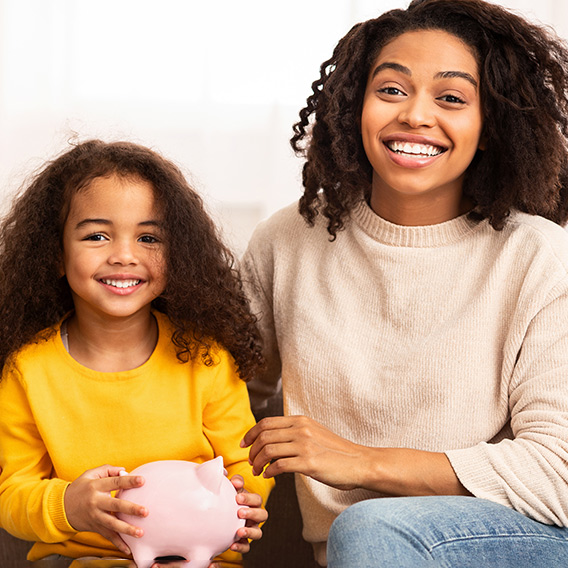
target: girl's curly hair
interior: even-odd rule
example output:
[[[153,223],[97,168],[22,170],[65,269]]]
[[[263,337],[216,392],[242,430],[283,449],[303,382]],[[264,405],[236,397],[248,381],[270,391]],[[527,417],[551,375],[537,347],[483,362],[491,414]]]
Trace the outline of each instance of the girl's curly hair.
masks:
[[[478,151],[466,173],[463,190],[476,204],[475,213],[478,217],[487,218],[495,229],[502,229],[512,208],[532,214],[538,214],[563,225],[568,218],[568,48],[552,32],[498,6],[482,0],[414,0],[406,10],[392,10],[374,19],[356,25],[338,43],[331,58],[321,65],[320,78],[312,84],[312,92],[295,125],[291,144],[296,153],[307,156],[303,171],[304,193],[300,200],[300,211],[310,225],[320,209],[328,221],[328,230],[333,240],[342,228],[346,217],[363,192],[370,192],[372,169],[363,149],[359,124],[368,75],[382,47],[405,32],[420,30],[443,30],[461,39],[477,56],[481,81],[480,89],[484,122],[483,134],[484,151]],[[318,198],[321,190],[325,199]]]
[[[175,329],[172,340],[176,347],[178,359],[185,361],[200,356],[205,364],[212,365],[211,348],[214,340],[229,351],[235,359],[240,377],[246,381],[264,364],[255,317],[251,314],[231,252],[222,242],[214,223],[204,209],[202,200],[189,185],[179,169],[172,163],[150,149],[128,142],[105,143],[96,139],[79,144],[46,165],[14,203],[0,227],[0,370],[11,354],[30,341],[41,331],[53,327],[74,306],[66,277],[61,277],[62,235],[72,195],[86,187],[96,178],[114,175],[150,182],[164,217],[167,284],[164,293],[153,302],[153,307],[168,316]]]

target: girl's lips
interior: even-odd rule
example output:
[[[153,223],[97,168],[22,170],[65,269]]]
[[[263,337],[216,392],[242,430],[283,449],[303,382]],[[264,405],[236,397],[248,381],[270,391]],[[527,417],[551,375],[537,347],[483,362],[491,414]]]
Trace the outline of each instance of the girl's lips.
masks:
[[[141,287],[145,281],[137,278],[102,278],[98,280],[101,285],[111,292],[118,295],[128,295],[133,293]]]

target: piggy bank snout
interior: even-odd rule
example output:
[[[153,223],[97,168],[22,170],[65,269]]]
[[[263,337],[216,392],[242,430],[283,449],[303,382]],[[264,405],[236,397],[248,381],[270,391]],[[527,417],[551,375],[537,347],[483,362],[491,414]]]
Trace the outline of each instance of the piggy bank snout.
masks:
[[[120,491],[116,497],[142,505],[148,509],[148,516],[143,518],[119,514],[119,518],[144,530],[143,537],[137,538],[121,535],[130,548],[138,568],[150,568],[156,558],[167,556],[178,556],[189,560],[188,568],[206,568],[213,557],[228,548],[237,539],[236,531],[245,524],[244,519],[239,519],[237,511],[242,507],[235,502],[236,490],[224,474],[222,456],[201,464],[183,461],[169,460],[154,462],[141,466],[130,473],[143,476],[145,480],[144,486]]]

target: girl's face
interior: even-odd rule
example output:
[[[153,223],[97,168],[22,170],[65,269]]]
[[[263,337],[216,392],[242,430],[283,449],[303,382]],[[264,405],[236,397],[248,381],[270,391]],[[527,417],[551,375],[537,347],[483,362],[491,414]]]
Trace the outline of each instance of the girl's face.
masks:
[[[104,319],[127,318],[137,315],[149,316],[151,302],[162,293],[166,285],[165,249],[162,216],[156,205],[152,187],[148,182],[131,178],[122,178],[114,175],[94,179],[87,188],[73,195],[68,216],[63,229],[63,269],[72,292],[76,314],[96,317]]]
[[[387,219],[401,224],[416,225],[439,223],[451,219],[469,208],[462,195],[464,174],[479,147],[483,121],[479,88],[480,81],[477,61],[472,51],[456,36],[440,30],[406,32],[384,46],[371,69],[364,97],[361,121],[362,142],[373,169],[371,205],[376,212]]]

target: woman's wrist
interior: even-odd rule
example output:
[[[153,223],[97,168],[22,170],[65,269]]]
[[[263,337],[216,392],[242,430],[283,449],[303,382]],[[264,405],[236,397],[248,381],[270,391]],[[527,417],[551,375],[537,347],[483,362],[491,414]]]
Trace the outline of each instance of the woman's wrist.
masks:
[[[470,495],[457,477],[445,453],[430,452],[403,448],[367,448],[364,455],[359,484],[361,488],[392,496],[460,495]]]

